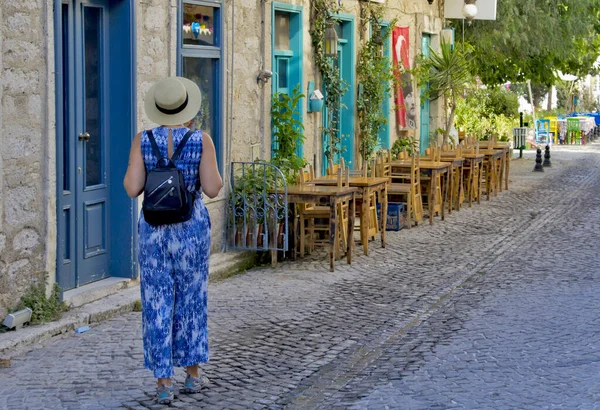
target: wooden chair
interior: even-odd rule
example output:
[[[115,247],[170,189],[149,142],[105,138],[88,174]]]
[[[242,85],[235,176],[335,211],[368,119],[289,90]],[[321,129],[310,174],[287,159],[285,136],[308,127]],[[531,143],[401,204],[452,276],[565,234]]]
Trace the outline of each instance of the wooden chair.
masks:
[[[421,175],[421,182],[422,196],[426,198],[426,202],[428,209],[430,201],[434,201],[432,211],[434,215],[441,213],[442,207],[442,195],[441,176],[438,173],[435,183],[436,188],[434,193],[430,188],[432,183],[431,176],[427,175]],[[441,154],[441,148],[436,145],[425,150],[425,158],[430,161],[436,162],[440,162]]]
[[[498,178],[499,172],[501,165],[501,158],[495,159],[486,159],[483,161],[481,181],[485,190],[488,201],[491,195],[497,195],[498,183],[499,183]],[[488,140],[484,142],[483,146],[486,151],[494,151],[495,140],[495,136],[490,136]]]
[[[339,169],[341,169],[343,173],[346,168],[345,163],[343,158],[340,158],[340,163],[336,164],[334,164],[332,159],[329,159],[329,164],[327,168],[326,173],[328,175],[336,175]]]
[[[473,161],[466,163],[463,167],[463,187],[465,195],[470,199],[469,206],[472,206],[472,200],[476,200],[480,204],[481,184],[479,176],[479,171],[480,164]],[[473,142],[473,140],[471,136],[464,138],[464,143],[462,147],[462,152],[465,154],[470,154],[479,155],[479,145]]]
[[[369,196],[369,200],[367,206],[366,204],[368,215],[368,224],[367,228],[368,232],[367,237],[374,239],[379,231],[379,224],[377,212],[377,198],[376,193],[372,192]],[[363,177],[376,177],[376,160],[374,159],[369,162],[365,161],[363,163]]]
[[[464,201],[463,176],[463,170],[464,164],[457,168],[455,168],[453,164],[451,179],[452,177],[452,191],[449,198],[449,206],[453,209],[459,209]],[[463,144],[461,143],[453,147],[446,143],[442,147],[442,155],[444,159],[453,159],[462,158],[462,148]]]
[[[415,153],[411,158],[411,166],[410,171],[393,173],[390,163],[391,157],[390,153],[380,152],[378,161],[379,167],[379,175],[383,177],[388,177],[392,179],[388,187],[388,198],[401,197],[406,200],[407,210],[407,223],[409,230],[414,219],[416,226],[423,219],[423,206],[421,192],[419,160],[419,154]],[[406,159],[401,157],[406,157],[406,151],[403,155],[399,155],[399,159]]]
[[[315,246],[329,246],[330,224],[330,207],[310,204],[299,204],[299,217],[300,255],[302,258],[307,247],[311,253]],[[348,241],[348,228],[347,230],[349,210],[348,202],[337,203],[336,210],[338,221],[338,235],[336,239],[336,260],[341,256],[340,248],[346,250]],[[342,172],[341,166],[337,168],[337,184],[338,188],[349,187],[349,171]],[[312,166],[310,171],[302,170],[300,173],[300,179],[299,183],[308,183],[313,180]]]
[[[367,238],[374,238],[379,231],[379,227],[377,214],[376,201],[376,194],[372,193],[366,201],[359,195],[356,196],[356,212],[355,216],[360,216],[364,210],[367,214]],[[369,164],[367,161],[363,161],[361,168],[357,170],[349,170],[350,176],[359,177],[367,177],[372,175],[369,172]],[[360,223],[358,226],[355,226],[355,231],[361,229]],[[371,166],[373,170],[374,161]],[[355,219],[360,222],[360,218]],[[365,207],[363,211],[363,206]]]

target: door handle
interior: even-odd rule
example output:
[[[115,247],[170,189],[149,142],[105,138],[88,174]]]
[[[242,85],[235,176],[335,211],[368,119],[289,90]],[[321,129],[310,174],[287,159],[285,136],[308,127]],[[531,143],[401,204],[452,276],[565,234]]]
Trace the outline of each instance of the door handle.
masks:
[[[79,134],[78,140],[82,141],[86,142],[90,140],[90,134],[86,132],[85,133]]]

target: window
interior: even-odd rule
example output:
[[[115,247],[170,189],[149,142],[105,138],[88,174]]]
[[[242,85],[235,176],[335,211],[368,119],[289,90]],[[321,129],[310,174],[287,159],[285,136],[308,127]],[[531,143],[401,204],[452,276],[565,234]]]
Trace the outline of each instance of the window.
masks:
[[[221,3],[212,1],[183,0],[180,4],[180,30],[178,70],[178,74],[195,82],[200,88],[202,99],[200,110],[189,126],[196,129],[201,129],[212,137],[216,150],[218,163],[221,164],[221,149],[222,145],[221,122],[221,80],[222,76],[221,63],[222,54],[221,33]]]
[[[208,45],[210,46],[217,45],[217,40],[219,21],[219,9],[214,7],[201,5],[184,3],[182,32],[183,44],[202,45]]]
[[[290,17],[289,13],[279,11],[275,11],[275,50],[290,50]]]

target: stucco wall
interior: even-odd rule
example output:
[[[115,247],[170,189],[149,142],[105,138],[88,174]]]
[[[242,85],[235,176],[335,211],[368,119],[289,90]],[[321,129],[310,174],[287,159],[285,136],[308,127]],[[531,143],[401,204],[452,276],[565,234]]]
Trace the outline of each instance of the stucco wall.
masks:
[[[47,105],[48,70],[47,61],[47,36],[52,35],[52,30],[47,19],[48,5],[46,1],[36,0],[4,0],[0,12],[0,45],[2,52],[0,67],[2,78],[0,97],[2,104],[0,111],[0,307],[0,318],[18,301],[19,296],[34,280],[36,274],[45,270],[45,251],[47,211],[46,205],[51,188],[48,183],[48,178],[54,178],[54,174],[49,174],[48,144],[46,138],[49,129],[54,124],[48,121],[47,113],[52,108]]]

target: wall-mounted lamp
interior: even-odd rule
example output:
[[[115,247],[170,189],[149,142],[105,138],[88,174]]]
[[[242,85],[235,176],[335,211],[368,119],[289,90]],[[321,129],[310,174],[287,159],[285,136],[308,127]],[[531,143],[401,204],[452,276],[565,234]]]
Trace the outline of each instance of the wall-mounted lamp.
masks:
[[[463,16],[470,22],[474,19],[478,12],[478,9],[476,5],[476,0],[465,0],[464,7],[463,5],[462,12]]]
[[[333,24],[334,23],[329,23],[325,31],[325,56],[330,57],[337,58],[338,52],[338,36]]]
[[[261,70],[258,75],[257,78],[257,83],[260,83],[261,81],[264,83],[268,82],[268,81],[273,75],[272,71],[266,70]]]

